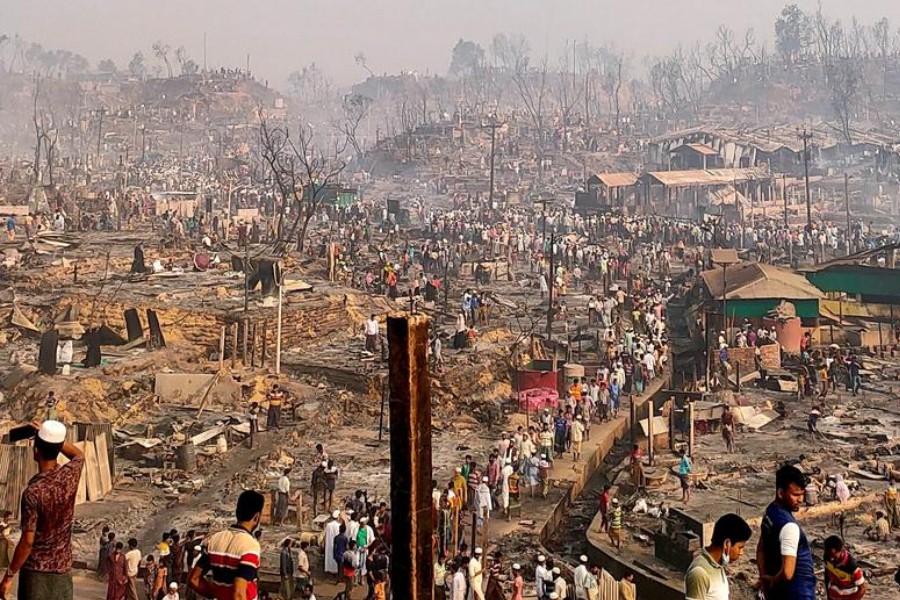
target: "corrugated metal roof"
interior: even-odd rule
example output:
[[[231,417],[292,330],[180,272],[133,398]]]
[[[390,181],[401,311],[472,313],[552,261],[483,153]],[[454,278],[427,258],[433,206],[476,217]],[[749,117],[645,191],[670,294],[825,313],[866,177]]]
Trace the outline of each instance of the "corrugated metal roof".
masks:
[[[646,175],[659,183],[668,187],[678,187],[724,185],[768,178],[770,177],[768,169],[764,167],[752,167],[754,168],[668,171],[650,172]]]
[[[719,265],[727,264],[730,265],[740,262],[737,251],[731,248],[717,248],[711,250],[712,258],[712,262]]]
[[[633,186],[638,182],[638,176],[633,173],[627,172],[622,172],[620,173],[602,173],[596,175],[597,179],[605,186],[611,188]]]
[[[774,298],[790,300],[820,299],[824,297],[823,293],[800,275],[791,271],[770,265],[754,262],[742,262],[723,269],[717,268],[701,273],[701,277],[713,298],[721,298],[727,284],[727,299],[769,299]]]
[[[718,152],[712,148],[706,145],[698,143],[691,143],[684,145],[691,149],[702,155],[711,156],[718,155]]]
[[[707,193],[709,204],[713,206],[726,205],[734,205],[736,201],[740,205],[745,205],[749,204],[748,199],[731,185],[710,189]]]

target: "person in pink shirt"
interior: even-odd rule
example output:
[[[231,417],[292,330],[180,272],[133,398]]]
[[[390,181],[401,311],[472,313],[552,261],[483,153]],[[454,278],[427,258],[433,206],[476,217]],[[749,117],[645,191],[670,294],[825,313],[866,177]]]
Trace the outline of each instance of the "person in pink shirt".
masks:
[[[524,582],[521,572],[521,567],[518,563],[514,563],[512,567],[513,569],[513,592],[510,600],[523,600]]]

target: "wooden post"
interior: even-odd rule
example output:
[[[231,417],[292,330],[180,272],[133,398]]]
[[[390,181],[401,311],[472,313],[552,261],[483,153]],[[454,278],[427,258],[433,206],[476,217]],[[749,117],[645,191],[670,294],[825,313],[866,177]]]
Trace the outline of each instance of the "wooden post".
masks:
[[[262,367],[266,367],[267,349],[267,341],[268,319],[263,320],[263,325],[261,337],[261,359],[260,363]]]
[[[687,408],[688,422],[688,455],[693,459],[694,451],[695,434],[694,411],[694,405],[693,400],[688,400],[686,408]]]
[[[251,334],[250,353],[250,361],[251,367],[256,367],[257,351],[257,333],[258,325],[255,321],[252,326]]]
[[[431,416],[430,383],[427,356],[429,320],[424,316],[388,316],[387,327],[390,353],[389,357],[391,478],[392,536],[390,574],[394,595],[405,600],[431,600],[433,592],[432,493]]]
[[[238,325],[236,322],[232,324],[232,344],[231,367],[233,370],[236,366],[236,362],[238,353]]]
[[[648,464],[653,467],[655,454],[654,445],[654,423],[653,423],[655,414],[654,405],[654,396],[652,395],[647,399],[648,407]]]
[[[241,325],[244,329],[243,334],[243,350],[241,353],[241,361],[246,368],[250,364],[247,358],[250,348],[250,319],[244,317],[244,321],[241,321]]]
[[[638,422],[635,398],[633,395],[629,395],[630,407],[630,420],[629,424],[631,433],[632,443],[636,443],[637,437],[637,433]]]
[[[220,333],[219,354],[219,370],[220,372],[224,370],[224,359],[226,336],[226,326],[222,325]]]
[[[275,367],[275,374],[279,375],[281,371],[282,336],[283,308],[283,296],[284,276],[283,271],[279,270],[280,275],[277,311],[276,334]]]
[[[669,403],[670,407],[668,412],[669,414],[669,449],[674,451],[675,447],[675,414],[677,406],[676,398],[674,396],[670,398]]]

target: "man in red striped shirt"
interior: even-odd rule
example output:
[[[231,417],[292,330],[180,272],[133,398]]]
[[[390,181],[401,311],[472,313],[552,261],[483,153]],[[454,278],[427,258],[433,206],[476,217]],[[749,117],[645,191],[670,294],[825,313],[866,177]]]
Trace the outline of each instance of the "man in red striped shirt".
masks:
[[[189,586],[203,597],[218,600],[258,600],[257,580],[260,563],[260,544],[253,534],[259,525],[264,504],[264,496],[257,492],[248,490],[239,495],[236,511],[236,523],[228,529],[209,536],[202,545],[201,557],[190,573]]]

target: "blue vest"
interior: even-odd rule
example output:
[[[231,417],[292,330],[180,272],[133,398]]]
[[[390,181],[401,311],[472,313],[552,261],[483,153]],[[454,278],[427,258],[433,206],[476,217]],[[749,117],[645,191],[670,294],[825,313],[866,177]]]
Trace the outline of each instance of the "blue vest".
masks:
[[[814,564],[808,541],[804,531],[800,527],[800,537],[798,546],[796,567],[794,576],[790,581],[781,583],[766,594],[767,600],[815,600],[816,578],[814,572]],[[791,512],[782,508],[773,502],[767,508],[764,515],[761,528],[762,539],[766,558],[764,570],[767,575],[773,575],[781,571],[782,561],[779,536],[782,529],[785,525],[796,522]]]

